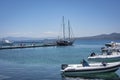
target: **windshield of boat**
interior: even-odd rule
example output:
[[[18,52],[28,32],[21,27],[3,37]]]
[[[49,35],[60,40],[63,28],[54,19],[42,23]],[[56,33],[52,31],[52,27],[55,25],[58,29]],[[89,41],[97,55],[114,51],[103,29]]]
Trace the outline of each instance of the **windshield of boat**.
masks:
[[[84,58],[82,63],[83,67],[90,66],[86,60],[85,62]]]

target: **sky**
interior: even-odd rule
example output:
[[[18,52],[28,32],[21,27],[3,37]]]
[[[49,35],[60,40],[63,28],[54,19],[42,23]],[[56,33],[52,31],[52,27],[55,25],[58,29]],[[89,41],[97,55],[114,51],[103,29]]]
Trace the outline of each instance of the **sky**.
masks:
[[[92,36],[102,34],[108,34],[116,32],[119,33],[120,31],[120,0],[0,0],[0,38],[11,36],[14,37],[25,37],[42,38],[53,37],[57,37],[61,35],[62,25],[62,16],[66,17],[65,18],[65,27],[67,27],[67,21],[70,20],[70,26],[71,26],[75,37],[79,37]]]

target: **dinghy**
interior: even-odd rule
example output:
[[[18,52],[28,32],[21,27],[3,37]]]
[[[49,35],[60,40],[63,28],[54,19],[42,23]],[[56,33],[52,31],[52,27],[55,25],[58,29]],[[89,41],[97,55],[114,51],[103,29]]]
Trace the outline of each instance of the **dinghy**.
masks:
[[[88,64],[87,61],[83,60],[84,61],[80,64],[62,64],[61,69],[61,73],[66,76],[71,76],[76,75],[74,76],[78,75],[76,76],[80,75],[93,74],[99,73],[103,73],[114,72],[119,69],[120,63],[120,62],[106,63],[105,62],[99,63],[94,63]]]

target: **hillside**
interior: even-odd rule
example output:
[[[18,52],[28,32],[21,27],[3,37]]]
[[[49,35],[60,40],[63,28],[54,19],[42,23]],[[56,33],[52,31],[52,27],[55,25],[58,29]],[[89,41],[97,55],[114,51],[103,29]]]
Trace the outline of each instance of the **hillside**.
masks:
[[[85,40],[94,39],[99,40],[103,39],[116,40],[120,40],[120,33],[113,33],[109,34],[103,34],[94,36],[84,37],[78,37],[74,39],[77,39]],[[48,39],[49,40],[50,39],[55,40],[55,38],[35,38],[21,37],[4,37],[6,38],[1,38],[0,40],[5,39],[16,41],[29,40],[41,40]]]
[[[104,34],[93,36],[85,37],[81,37],[75,39],[105,39],[116,40],[120,40],[120,33],[112,33],[110,34]]]

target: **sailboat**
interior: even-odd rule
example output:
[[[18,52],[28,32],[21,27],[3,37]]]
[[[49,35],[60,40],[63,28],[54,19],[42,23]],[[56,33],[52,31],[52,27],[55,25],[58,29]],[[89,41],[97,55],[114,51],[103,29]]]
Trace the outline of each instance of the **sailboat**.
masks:
[[[63,39],[58,39],[56,42],[58,47],[59,46],[69,46],[73,44],[74,43],[74,39],[72,38],[71,33],[70,21],[68,19],[68,36],[70,37],[66,38],[65,35],[65,29],[64,16],[63,17],[63,25],[62,23],[63,29]]]

